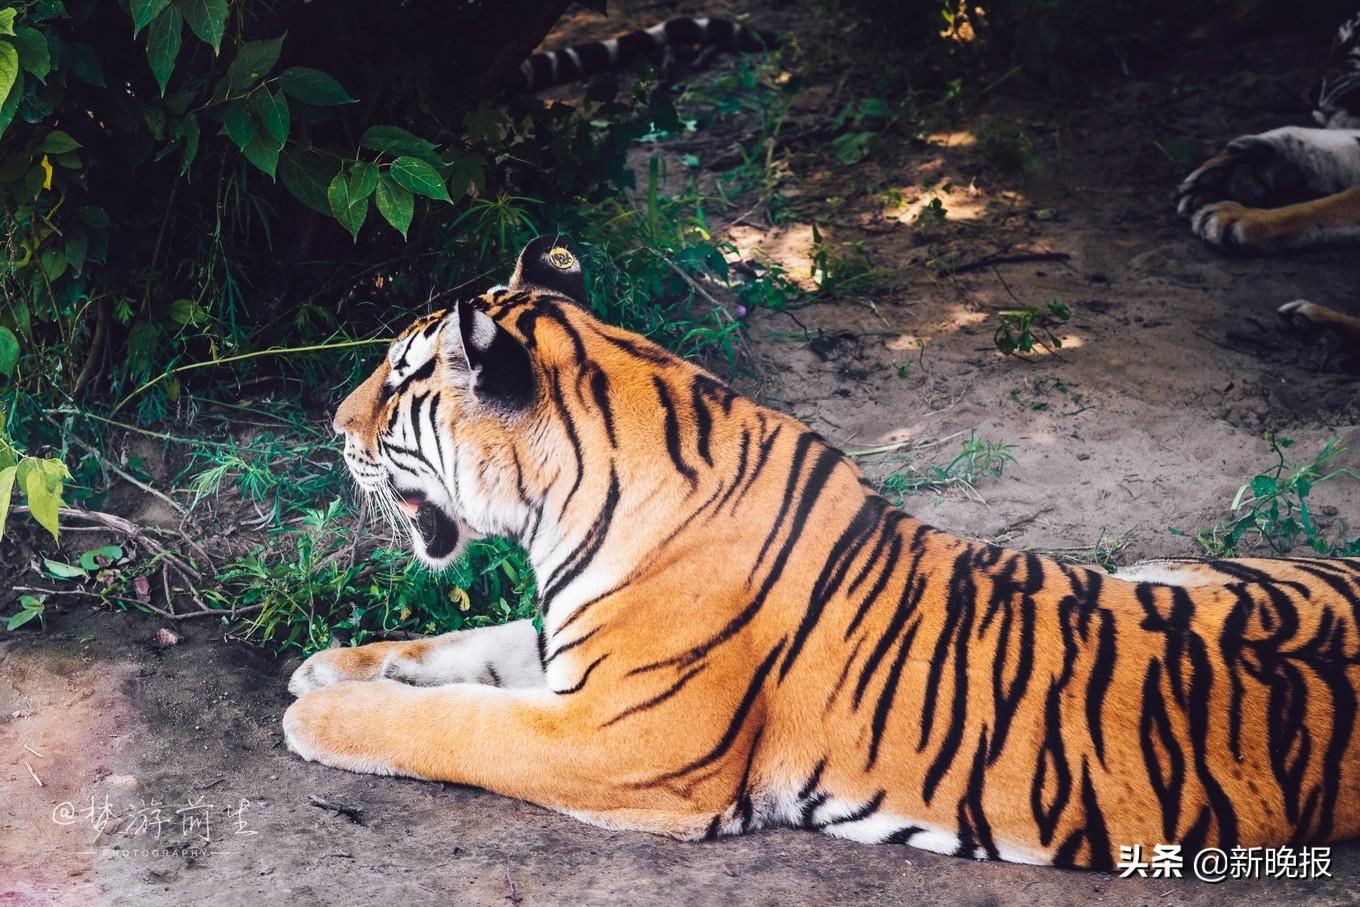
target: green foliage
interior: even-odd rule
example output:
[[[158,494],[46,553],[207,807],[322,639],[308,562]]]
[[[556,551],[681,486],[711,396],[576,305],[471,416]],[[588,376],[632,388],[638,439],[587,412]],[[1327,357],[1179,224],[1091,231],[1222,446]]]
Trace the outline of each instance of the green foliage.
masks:
[[[908,460],[884,478],[879,486],[885,493],[895,496],[895,502],[900,505],[907,495],[930,491],[939,493],[951,488],[959,488],[972,495],[976,485],[983,480],[1001,478],[1007,465],[1016,462],[1013,454],[1014,444],[986,441],[971,431],[957,455],[944,463],[919,467]]]
[[[977,141],[980,152],[991,167],[1007,173],[1023,175],[1037,169],[1042,161],[1042,157],[1032,136],[1018,125],[992,116],[985,120],[977,132]]]
[[[45,621],[46,595],[37,595],[25,594],[18,597],[18,610],[6,619],[6,630],[13,632],[36,618],[45,629]]]
[[[414,561],[407,552],[380,547],[357,559],[351,526],[342,521],[344,508],[337,498],[325,510],[307,509],[297,530],[283,530],[272,545],[259,547],[225,567],[219,577],[220,586],[207,595],[217,608],[253,609],[246,636],[281,650],[297,649],[306,654],[329,646],[334,638],[356,645],[399,632],[429,634],[532,617],[536,614],[535,580],[518,550],[500,538],[473,542],[467,555],[452,569],[436,576]]]
[[[1286,452],[1295,441],[1268,433],[1266,437],[1276,461],[1273,466],[1241,486],[1233,497],[1228,518],[1194,532],[1193,537],[1208,557],[1236,557],[1244,547],[1267,547],[1277,554],[1284,554],[1302,544],[1322,556],[1360,556],[1360,537],[1346,538],[1344,520],[1333,534],[1316,522],[1311,494],[1314,488],[1323,483],[1340,479],[1360,480],[1360,472],[1335,465],[1347,451],[1336,437],[1328,439],[1311,461],[1299,464],[1288,459]],[[1185,535],[1181,530],[1171,526],[1172,534]]]
[[[993,341],[998,351],[1007,356],[1032,352],[1037,345],[1051,352],[1062,347],[1062,340],[1052,331],[1057,325],[1067,323],[1071,317],[1071,309],[1065,304],[1054,299],[1045,308],[1027,307],[1018,309],[1002,310],[996,313],[999,322],[994,334]]]
[[[71,477],[66,465],[58,458],[38,458],[25,455],[6,434],[4,413],[0,411],[0,538],[3,538],[16,486],[24,498],[33,519],[49,532],[54,540],[59,540],[58,509],[64,505],[63,496],[64,485]]]
[[[814,222],[812,226],[812,246],[810,252],[812,267],[810,276],[822,292],[832,295],[841,294],[887,272],[875,269],[869,259],[861,240],[838,247],[827,241]]]

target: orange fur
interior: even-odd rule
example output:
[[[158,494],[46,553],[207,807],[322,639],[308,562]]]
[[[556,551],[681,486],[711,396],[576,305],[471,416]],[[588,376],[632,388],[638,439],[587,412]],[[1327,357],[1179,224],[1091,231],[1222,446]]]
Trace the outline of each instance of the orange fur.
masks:
[[[868,841],[897,841],[972,856],[1109,868],[1122,845],[1248,846],[1360,835],[1360,630],[1360,560],[1246,560],[1160,566],[1159,582],[1137,583],[948,535],[886,505],[849,460],[799,422],[738,395],[700,369],[558,297],[512,290],[492,292],[475,305],[530,356],[534,397],[519,410],[494,405],[475,368],[448,353],[471,307],[421,320],[402,337],[438,328],[439,350],[433,372],[390,393],[393,364],[386,362],[343,403],[335,418],[357,460],[381,463],[391,426],[426,417],[440,434],[437,456],[468,532],[508,532],[525,542],[544,593],[540,675],[515,688],[465,680],[426,688],[395,682],[389,666],[403,661],[449,679],[500,673],[533,639],[530,629],[322,651],[301,669],[284,723],[289,746],[305,757],[340,767],[470,784],[551,807],[599,824],[693,838],[792,823]]]

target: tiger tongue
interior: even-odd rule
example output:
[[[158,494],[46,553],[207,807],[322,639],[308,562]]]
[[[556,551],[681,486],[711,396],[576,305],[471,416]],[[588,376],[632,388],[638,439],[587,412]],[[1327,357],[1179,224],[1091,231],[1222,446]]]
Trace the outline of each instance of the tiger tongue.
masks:
[[[402,494],[398,495],[397,506],[409,517],[415,519],[418,515],[421,508],[426,505],[423,496],[412,494]]]

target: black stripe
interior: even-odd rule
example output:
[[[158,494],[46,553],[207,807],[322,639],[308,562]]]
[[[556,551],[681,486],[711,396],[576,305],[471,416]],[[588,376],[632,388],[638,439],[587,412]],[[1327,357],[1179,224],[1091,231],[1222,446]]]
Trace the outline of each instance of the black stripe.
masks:
[[[606,433],[611,447],[617,447],[617,441],[613,414],[609,399],[609,382],[606,373],[596,364],[590,363],[591,374],[590,381],[591,391],[605,425]]]
[[[696,376],[691,387],[691,402],[695,413],[696,444],[699,455],[709,466],[713,465],[710,444],[713,422],[712,414],[708,409],[705,397],[707,393],[701,384],[702,376]]]
[[[671,686],[657,695],[643,702],[625,709],[601,725],[601,729],[608,727],[625,718],[654,708],[677,694],[692,678],[707,667],[707,663],[701,663],[680,676]]]
[[[775,662],[786,645],[787,638],[784,638],[770,651],[754,673],[750,682],[722,737],[707,753],[676,770],[661,775],[648,784],[675,779],[691,773],[721,758],[734,744]]]
[[[557,648],[549,654],[544,663],[545,667],[563,653],[571,650],[580,646],[586,642],[599,631],[600,627],[596,627],[576,639]]]
[[[871,799],[862,806],[847,815],[821,823],[817,827],[823,829],[840,824],[848,824],[869,818],[879,810],[886,796],[886,790],[880,789]]]
[[[591,529],[568,558],[554,572],[545,584],[542,600],[544,612],[548,610],[554,597],[586,569],[600,549],[609,531],[614,513],[620,497],[619,479],[611,464],[610,481],[603,505],[592,523]]]
[[[1149,664],[1142,690],[1139,734],[1145,768],[1151,785],[1161,807],[1163,830],[1163,841],[1176,841],[1181,807],[1181,796],[1184,780],[1184,758],[1179,743],[1173,734],[1165,708],[1165,698],[1161,689],[1161,662],[1154,658]],[[1163,767],[1155,744],[1159,744],[1167,759],[1167,764]]]
[[[884,499],[875,497],[866,499],[832,547],[811,592],[806,610],[780,669],[780,680],[784,679],[799,655],[808,636],[818,623],[826,605],[840,588],[865,539],[880,522],[883,512],[888,506]],[[809,480],[809,488],[819,488],[839,461],[839,455],[828,448]],[[828,463],[822,476],[817,477],[817,470],[824,463]]]
[[[579,681],[571,687],[561,690],[552,690],[556,694],[561,695],[574,694],[582,689],[597,666],[613,653],[606,652],[592,662],[585,670]]]
[[[697,484],[698,480],[696,471],[684,461],[681,446],[681,435],[678,414],[665,381],[658,375],[653,375],[653,380],[658,396],[664,419],[664,433],[667,451],[677,471],[683,475],[693,489]]]
[[[734,514],[748,491],[755,483],[768,461],[772,449],[781,431],[783,426],[779,424],[767,438],[763,438],[760,444],[760,451],[757,457],[755,465],[743,488],[732,504],[730,512]],[[760,418],[763,432],[765,422],[762,414]]]
[[[919,621],[911,626],[902,638],[898,653],[892,665],[876,706],[871,725],[871,742],[865,770],[870,770],[875,764],[891,707],[899,684],[902,671],[912,647],[916,633],[920,626]]]

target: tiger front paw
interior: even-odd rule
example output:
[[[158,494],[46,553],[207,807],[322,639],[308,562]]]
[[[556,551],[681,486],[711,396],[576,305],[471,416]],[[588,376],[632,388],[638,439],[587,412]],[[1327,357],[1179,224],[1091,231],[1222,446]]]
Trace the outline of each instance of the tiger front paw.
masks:
[[[1269,201],[1274,190],[1283,161],[1273,141],[1267,136],[1248,135],[1234,140],[1220,153],[1207,161],[1182,181],[1177,190],[1177,211],[1181,216],[1192,217],[1207,205],[1227,200],[1250,204],[1261,204]]]
[[[1279,306],[1277,313],[1280,329],[1284,332],[1298,337],[1306,342],[1320,341],[1341,348],[1360,340],[1360,320],[1324,306],[1300,299]]]
[[[287,748],[304,760],[358,772],[385,775],[395,774],[395,768],[372,751],[378,735],[365,729],[364,722],[374,720],[375,714],[381,711],[381,692],[374,683],[356,682],[339,682],[327,687],[303,693],[285,712],[281,721]]]
[[[295,670],[289,680],[288,689],[295,697],[348,680],[361,681],[372,680],[382,676],[384,658],[368,646],[325,649],[314,654]]]
[[[1247,252],[1268,252],[1288,245],[1289,237],[1281,218],[1273,210],[1250,208],[1233,201],[1222,201],[1206,205],[1193,213],[1192,230],[1203,241],[1220,249]]]

